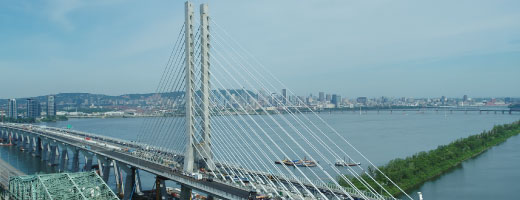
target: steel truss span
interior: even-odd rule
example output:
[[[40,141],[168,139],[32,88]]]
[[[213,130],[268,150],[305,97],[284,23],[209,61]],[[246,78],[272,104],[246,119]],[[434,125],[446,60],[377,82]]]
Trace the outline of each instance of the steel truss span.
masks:
[[[9,182],[9,194],[11,198],[20,200],[29,199],[37,199],[48,200],[59,199],[82,200],[115,200],[119,199],[116,195],[106,184],[96,172],[92,171],[90,172],[66,173],[34,175],[31,175],[12,177]]]

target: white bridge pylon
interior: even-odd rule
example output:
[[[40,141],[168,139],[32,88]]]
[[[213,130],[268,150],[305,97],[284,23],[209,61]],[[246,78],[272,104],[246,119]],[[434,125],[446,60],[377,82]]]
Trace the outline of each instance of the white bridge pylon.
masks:
[[[210,45],[208,5],[204,4],[200,4],[200,21],[201,27],[200,32],[200,54],[201,63],[200,67],[201,75],[200,79],[201,83],[200,89],[201,93],[201,104],[202,109],[201,114],[201,130],[202,141],[195,141],[195,135],[197,130],[195,127],[195,117],[196,113],[195,106],[195,75],[194,34],[193,30],[194,12],[192,2],[185,2],[185,59],[185,71],[186,89],[185,93],[186,109],[186,145],[184,161],[184,171],[192,173],[195,168],[204,167],[212,171],[215,167],[212,154],[211,143],[210,114],[210,85],[209,81],[210,77],[209,69],[210,65],[209,52]],[[196,166],[195,161],[201,164],[206,166]]]
[[[167,105],[165,111],[181,117],[172,117],[170,123],[165,119],[152,122],[150,134],[145,135],[150,139],[150,143],[159,143],[160,148],[173,150],[176,154],[169,159],[176,162],[173,171],[182,170],[182,176],[205,177],[209,180],[217,182],[261,194],[267,194],[292,199],[310,198],[331,199],[385,199],[392,196],[386,188],[395,187],[400,188],[385,175],[341,134],[329,125],[301,98],[288,89],[282,89],[282,96],[276,94],[282,88],[287,88],[250,54],[245,50],[210,17],[207,3],[200,5],[200,18],[194,15],[195,8],[191,2],[185,2],[185,21],[177,40],[181,42],[175,44],[172,52],[173,58],[171,64],[165,68],[164,85],[159,84],[159,94],[172,95],[172,99],[167,99],[173,106]],[[357,159],[364,159],[362,167],[358,165],[344,165],[337,167],[337,162],[346,163],[346,157],[355,164]],[[192,189],[188,186],[182,186],[181,196],[188,196]],[[377,173],[367,173],[365,165],[371,166]],[[159,139],[153,136],[168,136]],[[385,183],[377,181],[385,178]],[[197,178],[203,182],[206,178]],[[354,158],[348,154],[356,154]],[[231,39],[235,44],[228,43]]]

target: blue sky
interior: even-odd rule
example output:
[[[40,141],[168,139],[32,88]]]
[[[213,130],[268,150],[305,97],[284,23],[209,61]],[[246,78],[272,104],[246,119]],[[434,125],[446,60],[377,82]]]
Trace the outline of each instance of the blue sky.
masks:
[[[442,0],[429,2],[384,0],[374,1],[295,1],[194,1],[194,3],[209,2],[211,16],[292,90],[301,95],[322,91],[340,94],[344,97],[371,96],[421,97],[456,96],[520,96],[520,1],[456,1]],[[157,85],[170,51],[183,22],[184,1],[90,0],[59,0],[39,1],[21,0],[17,1],[0,1],[0,98],[26,97],[64,92],[88,92],[114,95],[153,92]]]

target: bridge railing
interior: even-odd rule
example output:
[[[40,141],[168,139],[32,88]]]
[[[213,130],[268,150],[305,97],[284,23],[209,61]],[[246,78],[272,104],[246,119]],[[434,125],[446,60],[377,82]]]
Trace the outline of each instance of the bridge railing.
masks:
[[[23,124],[3,123],[0,125],[7,127],[28,131],[37,131],[43,134],[52,134],[69,135],[81,138],[89,137],[91,140],[100,142],[105,143],[110,143],[110,145],[116,145],[122,148],[134,149],[135,151],[140,150],[147,152],[147,154],[155,159],[147,159],[149,160],[168,167],[168,162],[160,162],[163,161],[171,161],[175,162],[174,160],[170,160],[166,155],[170,155],[183,156],[178,153],[167,149],[161,149],[153,145],[143,144],[131,141],[120,139],[115,138],[107,136],[98,135],[90,133],[80,131],[65,129],[54,127],[39,126]],[[160,151],[158,152],[155,151],[160,149]],[[131,151],[126,153],[131,154]]]
[[[136,148],[147,149],[159,150],[159,148],[161,152],[177,155],[180,155],[180,153],[171,150],[158,147],[153,145],[135,142],[136,141],[130,141],[122,139],[114,138],[113,137],[94,134],[80,131],[65,129],[58,128],[54,127],[48,127],[36,126],[37,129],[40,129],[44,131],[48,131],[48,129],[59,132],[64,133],[72,134],[77,136],[86,137],[103,141],[108,142],[114,143],[119,145],[122,147],[127,147]]]
[[[203,189],[205,191],[214,191],[215,189],[199,183],[195,181],[189,180],[191,179],[186,179],[186,183],[187,182],[192,185],[198,185],[196,186],[200,189]],[[221,191],[221,196],[223,196],[234,197],[230,199],[242,199],[241,197],[234,195],[230,193],[224,192],[226,191]]]
[[[99,138],[105,141],[111,141],[118,144],[124,144],[128,145],[133,144],[139,146],[139,143],[133,142],[135,141],[130,141],[122,139],[112,137],[108,136],[94,134],[80,131],[75,130],[65,129],[53,127],[43,127],[39,126],[38,128],[45,129],[50,129],[56,131],[65,132],[73,134],[80,136],[96,138]]]

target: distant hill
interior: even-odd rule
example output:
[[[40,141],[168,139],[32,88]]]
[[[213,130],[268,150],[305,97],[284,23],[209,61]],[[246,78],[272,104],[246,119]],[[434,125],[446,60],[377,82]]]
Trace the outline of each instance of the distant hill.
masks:
[[[184,91],[176,91],[178,92],[158,93],[130,94],[126,94],[115,96],[101,94],[81,93],[63,93],[55,94],[58,109],[61,109],[65,107],[87,107],[93,104],[97,106],[145,106],[153,102],[156,102],[162,98],[166,98],[170,99],[178,97],[184,94]],[[16,98],[19,109],[25,106],[27,98],[33,98],[38,100],[45,106],[47,102],[47,96],[38,96],[34,97]],[[230,94],[238,95],[239,92],[243,95],[247,91],[255,98],[257,96],[251,91],[242,89],[229,90]],[[0,109],[5,110],[7,107],[8,99],[0,99]],[[226,95],[226,90],[218,90],[221,94]],[[215,93],[217,90],[213,90]]]

